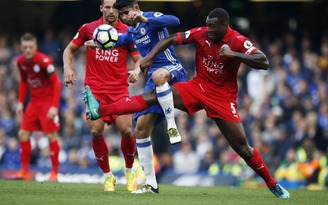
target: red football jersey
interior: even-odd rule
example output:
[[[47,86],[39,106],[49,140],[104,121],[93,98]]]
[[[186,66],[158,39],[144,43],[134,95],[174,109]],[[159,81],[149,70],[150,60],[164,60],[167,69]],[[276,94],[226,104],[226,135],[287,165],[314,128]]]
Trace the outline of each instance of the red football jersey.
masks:
[[[213,93],[219,93],[225,97],[231,97],[236,98],[238,94],[237,73],[241,62],[239,60],[225,57],[220,58],[219,53],[221,46],[229,46],[232,51],[241,52],[241,53],[250,54],[254,53],[257,49],[253,45],[248,39],[236,31],[229,28],[227,33],[223,40],[214,44],[208,37],[208,35],[206,27],[200,27],[198,28],[194,28],[188,31],[182,33],[178,33],[179,44],[193,43],[197,45],[196,54],[196,67],[197,75],[193,80],[205,87]]]
[[[129,46],[115,47],[110,50],[103,50],[98,48],[94,49],[87,49],[87,58],[85,78],[85,84],[90,86],[94,93],[111,93],[113,94],[118,93],[127,92],[128,88],[128,71],[127,64],[128,52],[132,55],[140,54],[139,53],[133,43]],[[84,24],[84,25],[79,28],[78,32],[75,36],[72,41],[75,45],[79,46],[83,45],[85,41],[93,39],[93,33],[95,29],[99,26],[103,24],[103,20],[101,17],[99,20]],[[120,34],[127,32],[128,26],[119,21],[115,28],[118,32]]]
[[[20,72],[21,80],[26,82],[29,88],[31,97],[31,101],[33,100],[52,99],[54,95],[53,91],[54,89],[54,85],[50,79],[49,81],[49,76],[55,72],[55,68],[52,61],[49,57],[42,53],[37,51],[33,57],[31,61],[27,61],[23,54],[18,57],[17,62]]]

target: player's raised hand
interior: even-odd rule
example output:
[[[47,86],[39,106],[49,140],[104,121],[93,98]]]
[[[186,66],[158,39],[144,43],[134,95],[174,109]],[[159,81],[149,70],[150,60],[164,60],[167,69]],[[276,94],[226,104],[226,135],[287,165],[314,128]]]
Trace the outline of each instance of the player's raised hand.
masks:
[[[130,11],[128,15],[128,18],[134,21],[141,22],[148,22],[148,19],[145,17],[139,12],[134,11]]]
[[[147,57],[146,57],[142,59],[141,58],[140,64],[140,68],[142,72],[146,75],[147,75],[148,70],[151,68],[152,64],[152,59],[151,59]]]
[[[65,86],[69,86],[70,84],[73,85],[75,80],[76,80],[75,72],[71,69],[73,68],[68,67],[66,68],[64,68],[64,78]]]

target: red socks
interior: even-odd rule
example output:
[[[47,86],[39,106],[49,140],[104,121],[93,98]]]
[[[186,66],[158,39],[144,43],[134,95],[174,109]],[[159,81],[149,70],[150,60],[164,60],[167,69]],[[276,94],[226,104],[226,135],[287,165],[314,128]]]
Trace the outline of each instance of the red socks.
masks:
[[[277,184],[276,183],[276,182],[272,177],[266,165],[263,161],[260,155],[256,149],[254,147],[254,153],[252,158],[248,161],[245,162],[258,174],[258,175],[262,177],[266,184],[269,188]]]
[[[31,154],[31,144],[29,138],[27,141],[23,142],[21,140],[20,145],[20,154],[21,166],[21,170],[24,171],[28,172],[29,170]]]
[[[132,168],[134,161],[136,149],[136,143],[133,135],[129,138],[121,138],[121,150],[122,150],[125,161],[126,168]]]
[[[49,144],[50,152],[50,157],[52,164],[52,172],[58,173],[59,163],[59,157],[60,147],[57,140],[55,141],[54,141]]]
[[[95,155],[96,158],[99,166],[103,172],[103,173],[107,173],[110,172],[109,162],[108,158],[109,154],[108,148],[105,140],[103,136],[101,139],[96,140],[92,140],[92,144]]]
[[[31,145],[30,140],[28,140],[24,142],[20,142],[20,146],[21,152],[20,151],[21,166],[21,170],[24,171],[28,172],[29,170],[31,154]],[[50,157],[52,164],[52,172],[54,172],[58,173],[59,161],[58,157],[59,155],[60,148],[58,142],[59,141],[55,141],[49,144],[50,152]]]
[[[134,113],[139,112],[146,109],[148,107],[146,102],[142,97],[141,95],[131,97],[123,98],[111,104],[100,104],[98,111],[101,116],[116,115],[120,115]]]
[[[95,155],[99,166],[103,172],[103,173],[107,173],[110,172],[109,160],[108,159],[109,153],[107,145],[105,140],[103,136],[101,139],[97,140],[92,140],[92,144]],[[121,138],[121,148],[124,156],[125,162],[127,168],[132,168],[134,161],[136,149],[136,145],[135,140],[133,136],[129,137],[131,138]]]

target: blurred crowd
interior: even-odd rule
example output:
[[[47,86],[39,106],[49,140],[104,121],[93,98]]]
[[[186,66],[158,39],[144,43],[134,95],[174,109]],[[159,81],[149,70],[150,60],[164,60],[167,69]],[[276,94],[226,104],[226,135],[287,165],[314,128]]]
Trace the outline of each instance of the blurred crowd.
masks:
[[[267,55],[270,63],[270,69],[266,71],[251,69],[242,64],[238,74],[239,90],[238,104],[239,114],[242,119],[249,143],[259,151],[276,179],[302,180],[307,184],[317,183],[323,186],[327,186],[328,122],[328,35],[323,34],[318,45],[313,45],[313,40],[305,36],[300,37],[289,31],[281,36],[273,38],[264,35],[259,37],[254,33],[248,36],[253,43]],[[183,139],[181,144],[173,146],[169,144],[164,121],[154,129],[152,137],[154,149],[156,156],[156,168],[159,176],[167,172],[182,173],[206,173],[210,175],[227,174],[237,176],[246,180],[252,177],[253,173],[230,147],[226,140],[214,123],[206,117],[206,113],[202,110],[191,116],[178,110],[176,117],[178,127]],[[82,99],[82,95],[85,70],[85,50],[81,49],[75,56],[74,66],[77,77],[75,84],[69,87],[63,87],[60,106],[60,119],[61,123],[60,138],[61,149],[60,158],[60,171],[69,166],[74,166],[85,169],[92,167],[97,167],[91,144],[91,137],[85,119],[85,109]],[[0,163],[1,167],[9,169],[19,169],[19,144],[17,134],[21,120],[15,116],[15,112],[18,96],[19,73],[15,61],[20,52],[18,40],[3,32],[0,36]],[[53,60],[63,82],[62,52],[74,34],[64,31],[55,34],[52,30],[46,30],[43,36],[39,36],[39,50],[49,55]],[[36,132],[31,136],[33,152],[31,164],[41,168],[50,167],[48,140],[41,132]],[[176,46],[177,53],[188,73],[190,78],[194,77],[195,69],[194,54],[195,50],[193,46]],[[115,126],[106,126],[105,135],[111,155],[120,156],[120,136]],[[145,76],[140,76],[139,82],[130,85],[130,91],[131,95],[141,94],[145,80]]]

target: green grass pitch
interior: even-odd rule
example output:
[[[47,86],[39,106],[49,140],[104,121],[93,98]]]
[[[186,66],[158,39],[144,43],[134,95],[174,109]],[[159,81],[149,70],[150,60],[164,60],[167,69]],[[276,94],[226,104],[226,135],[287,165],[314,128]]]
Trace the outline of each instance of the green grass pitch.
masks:
[[[213,204],[232,205],[253,205],[276,204],[315,205],[315,204],[322,205],[328,204],[328,195],[326,190],[318,191],[310,191],[303,189],[298,189],[288,190],[291,195],[290,199],[276,199],[267,188],[256,188],[226,187],[222,186],[218,187],[184,187],[169,185],[160,185],[160,194],[149,194],[137,195],[129,193],[126,189],[124,185],[118,184],[115,192],[103,192],[101,184],[69,183],[42,182],[30,181],[0,180],[0,205],[13,205],[17,204],[21,205],[62,205],[90,205],[94,204],[101,205],[190,205],[209,205]]]

